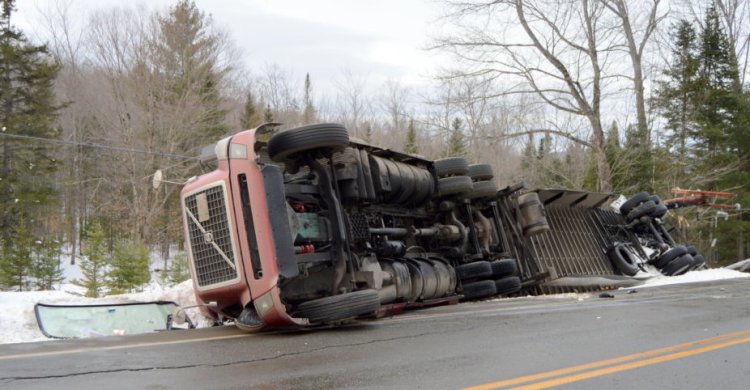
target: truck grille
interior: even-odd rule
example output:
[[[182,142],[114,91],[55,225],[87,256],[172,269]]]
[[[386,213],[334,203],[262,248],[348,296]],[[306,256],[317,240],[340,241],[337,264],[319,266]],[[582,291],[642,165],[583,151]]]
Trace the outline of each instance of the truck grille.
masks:
[[[198,285],[202,287],[226,283],[239,278],[237,270],[231,231],[231,226],[228,216],[223,185],[218,185],[194,193],[184,198],[184,206],[187,211],[185,217],[187,222],[193,263]]]

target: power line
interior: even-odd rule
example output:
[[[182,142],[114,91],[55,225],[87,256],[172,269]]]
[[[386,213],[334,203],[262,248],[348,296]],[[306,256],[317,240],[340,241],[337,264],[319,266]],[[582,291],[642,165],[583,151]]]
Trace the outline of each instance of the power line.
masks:
[[[117,146],[82,142],[62,140],[40,137],[11,134],[0,132],[0,136],[13,139],[38,141],[69,146],[79,146],[124,152],[137,153],[161,156],[163,157],[178,158],[188,160],[199,160],[199,158],[194,156],[181,155],[172,153],[158,152],[141,149],[130,148]]]

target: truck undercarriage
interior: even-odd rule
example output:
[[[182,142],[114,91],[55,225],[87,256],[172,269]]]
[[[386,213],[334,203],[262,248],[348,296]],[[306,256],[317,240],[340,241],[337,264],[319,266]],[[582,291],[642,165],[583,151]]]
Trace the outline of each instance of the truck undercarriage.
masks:
[[[611,208],[612,195],[560,190],[527,191],[522,185],[498,190],[490,165],[470,165],[465,158],[448,158],[434,161],[351,140],[345,127],[337,124],[316,124],[275,133],[267,142],[258,139],[270,126],[242,132],[219,142],[216,147],[217,169],[190,181],[182,191],[184,223],[196,295],[206,314],[219,318],[232,318],[242,329],[253,330],[278,326],[335,323],[360,316],[373,316],[406,308],[517,293],[522,290],[537,293],[609,287],[628,283],[651,262],[663,270],[676,259],[681,259],[668,272],[683,272],[701,265],[683,246],[676,245],[661,222],[665,208],[647,194],[625,202],[618,213]]]

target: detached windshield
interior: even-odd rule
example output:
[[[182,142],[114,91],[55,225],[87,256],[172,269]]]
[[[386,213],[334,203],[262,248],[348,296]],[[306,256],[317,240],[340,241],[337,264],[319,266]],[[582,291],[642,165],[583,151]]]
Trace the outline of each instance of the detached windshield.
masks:
[[[47,337],[58,338],[81,338],[114,335],[124,335],[146,333],[167,329],[167,317],[178,307],[175,302],[158,302],[132,303],[101,305],[60,305],[36,304],[35,311],[39,327]]]

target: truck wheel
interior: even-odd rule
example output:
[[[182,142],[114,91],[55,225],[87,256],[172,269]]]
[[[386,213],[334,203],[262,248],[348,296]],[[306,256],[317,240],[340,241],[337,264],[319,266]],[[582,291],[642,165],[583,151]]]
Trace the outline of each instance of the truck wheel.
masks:
[[[450,157],[448,158],[440,159],[434,161],[434,165],[436,176],[439,178],[452,175],[466,175],[469,171],[469,166],[468,162],[465,158],[459,157]]]
[[[688,254],[688,251],[686,247],[682,245],[677,245],[667,251],[658,258],[654,263],[655,266],[660,269],[664,268],[665,266],[673,260],[686,254]]]
[[[701,255],[697,255],[693,256],[693,264],[690,268],[690,270],[696,270],[701,269],[706,266],[705,258]]]
[[[515,293],[521,290],[521,282],[519,277],[513,276],[508,276],[495,281],[496,293],[499,295],[505,295]]]
[[[667,206],[663,204],[657,203],[655,208],[654,211],[649,214],[650,217],[655,218],[660,218],[664,216],[668,212],[668,208]]]
[[[632,221],[638,219],[643,216],[649,215],[655,211],[656,211],[657,206],[652,200],[648,200],[630,211],[627,215],[627,220]]]
[[[633,255],[624,244],[619,243],[609,249],[607,253],[607,256],[618,271],[625,275],[632,276],[636,274],[639,270],[639,268]]]
[[[473,184],[471,180],[468,176],[452,176],[438,179],[438,192],[440,196],[445,196],[471,192],[473,189]]]
[[[475,282],[463,284],[463,288],[462,293],[465,300],[476,299],[496,295],[497,293],[495,282],[491,280],[484,280]]]
[[[497,185],[494,181],[479,181],[473,183],[473,187],[471,191],[467,194],[469,199],[490,198],[494,198],[497,194],[498,190]]]
[[[694,258],[689,254],[686,254],[678,258],[674,259],[662,269],[662,274],[669,276],[676,276],[681,275],[685,273],[690,270],[694,262]]]
[[[494,177],[494,173],[491,165],[487,164],[473,164],[468,167],[468,171],[467,176],[471,177],[475,181],[479,181],[492,180]]]
[[[492,276],[492,268],[491,264],[487,261],[478,261],[469,263],[456,266],[455,268],[458,279],[462,281],[481,278],[488,278]]]
[[[515,275],[518,270],[517,264],[515,259],[499,259],[501,260],[496,260],[490,263],[492,268],[492,277],[499,277],[511,275]]]
[[[347,129],[342,124],[330,123],[321,123],[286,130],[273,135],[268,142],[268,153],[270,158],[274,161],[279,162],[283,162],[288,159],[293,159],[293,155],[305,151],[324,148],[335,150],[341,150],[349,145],[349,137]]]
[[[641,192],[636,194],[623,203],[620,208],[620,212],[623,216],[629,214],[632,209],[644,202],[648,201],[650,196],[647,192]]]
[[[293,316],[303,318],[308,318],[311,323],[323,323],[336,321],[353,318],[362,315],[372,313],[378,310],[380,306],[378,294],[376,290],[369,289],[355,292],[341,294],[308,301],[299,304],[293,312]]]

